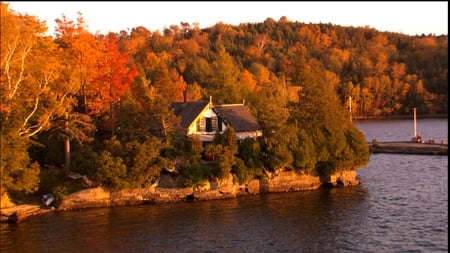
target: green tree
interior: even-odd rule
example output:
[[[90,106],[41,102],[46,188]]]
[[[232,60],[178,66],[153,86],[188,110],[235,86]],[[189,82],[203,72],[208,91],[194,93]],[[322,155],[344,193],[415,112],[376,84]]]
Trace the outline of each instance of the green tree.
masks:
[[[354,169],[359,166],[363,166],[368,162],[369,156],[368,147],[363,136],[350,121],[348,113],[340,103],[336,93],[328,87],[329,80],[327,75],[321,74],[324,72],[320,65],[316,60],[310,58],[304,51],[297,62],[301,63],[296,68],[297,80],[301,86],[299,103],[294,104],[292,112],[293,118],[298,124],[299,129],[303,129],[299,136],[304,143],[300,145],[305,153],[304,157],[297,157],[296,164],[309,169],[314,159],[309,158],[307,154],[313,152],[316,154],[315,167],[321,175],[328,176],[337,171],[348,169]]]
[[[314,144],[313,139],[308,133],[305,129],[300,129],[298,132],[298,146],[294,147],[293,151],[294,155],[294,160],[293,164],[295,169],[302,171],[310,175],[314,171],[317,160],[317,156],[314,149]]]
[[[233,58],[226,50],[224,47],[219,47],[215,60],[212,63],[212,71],[214,74],[210,79],[210,87],[208,87],[208,92],[214,97],[214,101],[219,104],[226,103],[236,103],[242,101],[241,88],[238,83],[238,78],[240,74],[239,68],[236,65]]]
[[[158,139],[154,138],[150,138],[141,144],[136,142],[125,143],[125,154],[131,158],[127,167],[128,167],[127,179],[131,186],[136,188],[147,187],[154,183],[159,176],[162,168],[167,166],[169,170],[174,166],[173,162],[161,155],[161,149],[164,147]]]
[[[114,156],[109,152],[105,150],[105,151],[100,152],[98,159],[98,168],[93,178],[95,181],[99,182],[103,185],[112,189],[121,189],[126,188],[128,183],[126,179],[127,173],[127,167],[123,162],[122,158]]]
[[[249,138],[242,140],[238,145],[238,157],[244,162],[246,167],[253,168],[262,168],[263,166],[263,156],[261,148],[260,142],[258,139]]]
[[[149,107],[144,101],[145,97],[142,93],[143,97],[142,99],[138,98],[129,92],[126,96],[122,99],[120,108],[118,112],[117,119],[117,125],[118,129],[116,132],[116,137],[124,142],[129,142],[135,140],[141,142],[150,137],[151,135],[151,129],[152,127],[150,119],[151,117]],[[150,122],[147,124],[143,123],[145,122]]]
[[[27,151],[29,144],[26,140],[21,139],[16,135],[7,134],[2,131],[0,142],[1,140],[1,159],[0,163],[1,173],[1,192],[8,190],[22,191],[28,193],[32,193],[38,190],[39,184],[39,179],[40,167],[38,163],[31,161]]]
[[[210,153],[218,155],[218,159],[216,161],[216,166],[213,171],[213,174],[218,178],[223,178],[230,173],[235,162],[235,156],[238,150],[237,139],[235,131],[231,126],[227,126],[223,134],[217,133],[211,145],[208,146],[208,153]]]
[[[201,154],[202,154],[204,150],[202,142],[196,137],[194,136],[190,138],[185,138],[184,145],[184,153],[186,162],[186,166],[199,163],[201,159]]]

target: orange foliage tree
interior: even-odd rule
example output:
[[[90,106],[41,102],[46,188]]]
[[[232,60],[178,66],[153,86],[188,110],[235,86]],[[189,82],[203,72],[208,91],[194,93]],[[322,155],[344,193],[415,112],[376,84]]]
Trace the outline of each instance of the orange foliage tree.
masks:
[[[109,126],[113,135],[114,135],[114,113],[114,106],[118,104],[126,92],[130,90],[135,78],[138,76],[138,72],[136,68],[130,64],[130,60],[128,55],[119,51],[118,35],[111,33],[107,34],[109,35],[98,37],[98,55],[95,67],[95,76],[91,85],[92,97],[91,112],[95,114],[100,114],[107,112],[108,116],[106,121],[102,122],[105,126]]]

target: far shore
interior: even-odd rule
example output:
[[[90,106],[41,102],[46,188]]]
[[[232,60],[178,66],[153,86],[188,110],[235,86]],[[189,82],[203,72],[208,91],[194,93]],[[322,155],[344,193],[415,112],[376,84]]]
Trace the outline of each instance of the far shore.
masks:
[[[362,120],[360,121],[369,120],[384,120],[403,119],[409,119],[413,120],[415,116],[411,115],[393,115],[391,116],[387,116],[367,117],[352,117],[352,120],[357,120],[355,121]],[[425,115],[421,115],[416,118],[420,119],[448,119],[448,114],[429,114]]]

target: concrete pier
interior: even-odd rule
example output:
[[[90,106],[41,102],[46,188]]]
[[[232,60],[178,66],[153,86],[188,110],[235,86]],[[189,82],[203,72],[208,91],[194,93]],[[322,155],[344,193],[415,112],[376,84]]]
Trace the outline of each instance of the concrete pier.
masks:
[[[408,141],[410,142],[383,142],[373,141],[369,144],[369,148],[372,153],[379,153],[402,154],[406,154],[427,155],[448,155],[448,143],[423,143]]]

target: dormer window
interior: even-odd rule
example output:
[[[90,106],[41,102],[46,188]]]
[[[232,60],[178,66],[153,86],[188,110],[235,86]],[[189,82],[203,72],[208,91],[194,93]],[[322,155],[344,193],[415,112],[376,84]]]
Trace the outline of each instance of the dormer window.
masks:
[[[218,127],[217,124],[218,122],[217,117],[202,117],[198,122],[197,127],[198,131],[203,132],[211,133],[216,131]]]
[[[213,132],[212,118],[205,118],[205,128],[206,132]]]

